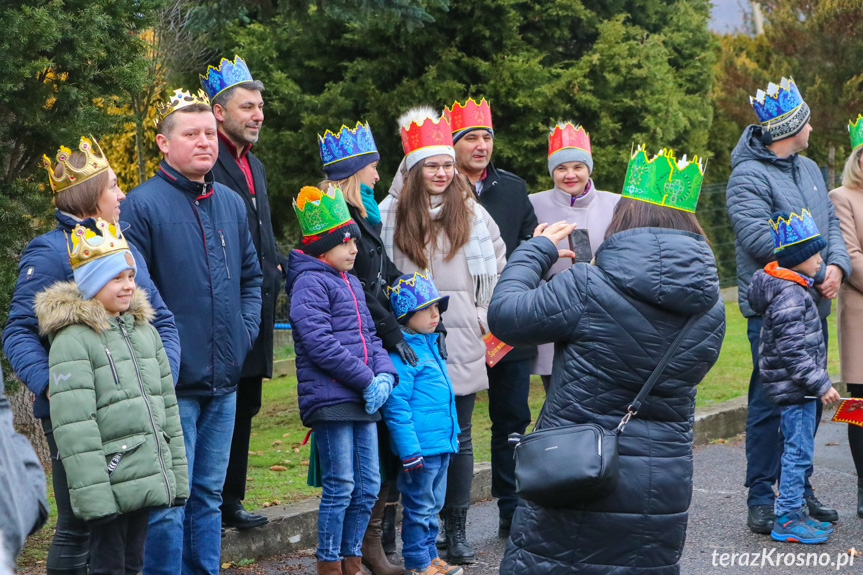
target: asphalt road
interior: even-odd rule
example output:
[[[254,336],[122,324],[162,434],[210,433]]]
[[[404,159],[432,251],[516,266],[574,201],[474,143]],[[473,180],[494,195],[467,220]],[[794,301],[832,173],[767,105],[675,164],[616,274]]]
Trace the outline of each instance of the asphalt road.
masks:
[[[839,509],[840,519],[831,538],[826,544],[810,546],[774,542],[767,536],[752,534],[746,526],[746,491],[742,484],[745,470],[744,441],[738,440],[696,448],[694,490],[685,549],[680,563],[682,575],[720,574],[739,575],[752,573],[817,575],[822,573],[863,574],[863,554],[853,563],[848,551],[851,547],[863,552],[863,520],[856,517],[856,476],[848,448],[846,424],[826,423],[830,415],[826,415],[816,438],[816,467],[812,482],[821,501]],[[497,506],[492,500],[472,506],[468,518],[468,539],[477,549],[479,562],[465,569],[466,575],[496,575],[506,542],[497,538]],[[224,569],[223,574],[278,574],[312,575],[316,574],[313,550],[306,553],[259,562],[242,568]]]

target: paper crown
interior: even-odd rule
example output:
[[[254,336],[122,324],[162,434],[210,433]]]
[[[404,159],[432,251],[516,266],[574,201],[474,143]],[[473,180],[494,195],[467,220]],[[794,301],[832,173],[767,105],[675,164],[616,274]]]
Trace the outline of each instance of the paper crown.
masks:
[[[774,246],[774,253],[778,254],[786,248],[820,236],[816,223],[807,209],[803,209],[800,215],[791,213],[789,218],[779,217],[775,220],[770,220],[771,233]]]
[[[393,312],[397,319],[401,319],[410,313],[418,311],[437,302],[441,313],[447,309],[449,296],[441,296],[428,269],[409,274],[402,275],[393,285],[386,288]]]
[[[76,225],[71,234],[67,234],[67,249],[71,265],[73,270],[84,264],[120,251],[129,251],[129,246],[122,233],[118,228],[99,217],[96,221],[96,226],[100,231],[102,235],[81,224]]]
[[[306,186],[301,189],[293,204],[304,237],[316,236],[346,223],[351,219],[342,191],[337,187],[330,185],[325,192],[313,186]]]
[[[366,154],[377,153],[377,148],[368,123],[364,124],[359,121],[353,129],[343,125],[337,134],[327,130],[323,136],[318,135],[318,141],[321,159],[324,167],[346,159]]]
[[[549,136],[549,142],[548,155],[549,157],[556,152],[562,149],[573,148],[583,150],[592,155],[589,135],[580,124],[573,125],[570,121],[565,123],[558,123],[552,130]]]
[[[695,212],[703,177],[703,168],[697,156],[692,161],[688,161],[685,155],[677,161],[672,150],[663,149],[649,160],[642,144],[637,148],[628,165],[622,196],[693,213]]]
[[[443,114],[450,124],[451,132],[454,133],[465,130],[480,129],[493,129],[492,119],[490,107],[485,97],[478,103],[470,97],[463,105],[458,102],[454,102],[451,108],[445,108]]]
[[[428,107],[420,107],[409,110],[399,118],[400,132],[408,169],[417,162],[417,158],[446,153],[454,156],[453,139],[448,120],[443,116],[439,115],[432,109]]]
[[[157,105],[154,123],[157,127],[164,119],[172,113],[187,106],[198,104],[210,105],[210,101],[204,90],[198,90],[196,95],[182,89],[176,89],[168,101]]]
[[[850,136],[852,151],[863,145],[863,123],[861,123],[861,119],[863,119],[863,114],[859,114],[856,120],[853,121],[849,121],[848,129]]]
[[[43,167],[48,171],[50,185],[54,194],[58,193],[107,170],[110,166],[109,162],[98,144],[95,140],[82,136],[79,142],[78,148],[86,157],[85,164],[80,168],[73,167],[68,161],[73,151],[62,145],[58,151],[56,157],[58,165],[62,164],[64,168],[61,177],[55,177],[54,172],[57,167],[53,167],[47,155],[43,155],[42,160]]]
[[[771,82],[768,86],[766,91],[759,89],[754,98],[750,96],[750,103],[763,127],[768,129],[774,140],[790,136],[796,134],[810,118],[810,112],[808,106],[804,101],[793,79],[783,77],[778,85]]]
[[[199,75],[201,84],[211,100],[225,90],[238,84],[254,81],[247,65],[243,59],[236,54],[233,62],[225,58],[222,58],[218,67],[209,66],[205,75]]]

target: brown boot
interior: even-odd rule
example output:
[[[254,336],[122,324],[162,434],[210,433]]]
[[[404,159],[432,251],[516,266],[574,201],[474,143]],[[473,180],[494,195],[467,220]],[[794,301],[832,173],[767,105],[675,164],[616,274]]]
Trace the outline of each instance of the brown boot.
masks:
[[[361,557],[351,556],[343,558],[341,565],[341,575],[372,575],[362,566]]]
[[[341,561],[317,561],[317,575],[342,575]]]
[[[386,506],[386,500],[380,497],[372,509],[371,517],[362,542],[362,563],[369,568],[374,575],[401,575],[406,571],[403,566],[393,565],[388,559],[383,549],[381,536],[382,532],[381,526]]]

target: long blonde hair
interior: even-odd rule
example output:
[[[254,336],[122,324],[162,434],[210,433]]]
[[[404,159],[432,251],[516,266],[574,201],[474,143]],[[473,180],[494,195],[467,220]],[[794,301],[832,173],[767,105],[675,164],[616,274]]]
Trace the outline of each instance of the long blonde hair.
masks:
[[[861,154],[863,154],[863,145],[852,152],[846,162],[842,174],[842,186],[852,189],[863,191],[863,170],[860,165]]]
[[[344,179],[336,181],[334,180],[324,180],[317,186],[322,190],[326,190],[331,185],[340,188],[347,202],[358,210],[363,218],[367,217],[367,212],[362,200],[361,187],[361,183],[357,172]]]

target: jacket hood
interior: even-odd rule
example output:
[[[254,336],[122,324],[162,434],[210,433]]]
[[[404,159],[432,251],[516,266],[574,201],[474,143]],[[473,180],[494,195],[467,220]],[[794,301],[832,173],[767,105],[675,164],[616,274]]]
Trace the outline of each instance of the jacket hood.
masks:
[[[399,165],[388,193],[395,198],[398,198],[404,185],[404,180],[407,174],[406,158],[403,158]]]
[[[764,315],[770,305],[784,290],[794,288],[798,283],[792,280],[778,277],[769,274],[762,270],[757,270],[753,275],[750,283],[748,295],[748,301],[750,306],[755,313],[759,315]]]
[[[34,307],[39,323],[40,332],[44,335],[51,335],[70,325],[83,324],[98,332],[103,332],[111,329],[110,316],[101,303],[93,299],[84,299],[74,282],[58,282],[36,295]],[[148,300],[145,291],[139,287],[133,294],[129,309],[123,316],[132,315],[136,321],[150,322],[155,317],[155,313]]]
[[[714,254],[703,236],[683,231],[659,228],[637,228],[614,234],[601,245],[596,254],[596,264],[616,288],[628,296],[651,304],[674,313],[690,315],[704,312],[713,306],[719,298],[719,286]]]
[[[295,248],[291,253],[288,262],[286,290],[290,293],[295,283],[302,273],[308,272],[329,273],[335,275],[339,275],[338,271],[328,264]]]
[[[775,164],[779,167],[786,170],[791,169],[797,154],[793,154],[785,158],[780,158],[761,142],[762,127],[754,124],[748,126],[744,131],[741,136],[731,155],[731,164],[733,169],[743,162],[752,160]]]

